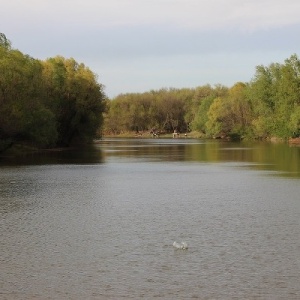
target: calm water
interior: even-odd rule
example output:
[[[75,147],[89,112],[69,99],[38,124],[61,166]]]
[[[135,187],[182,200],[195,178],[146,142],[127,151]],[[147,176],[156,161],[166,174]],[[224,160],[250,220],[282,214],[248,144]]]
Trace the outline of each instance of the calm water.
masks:
[[[182,139],[121,140],[103,139],[93,148],[68,152],[57,152],[26,157],[16,161],[8,158],[0,160],[0,226],[1,230],[0,285],[0,299],[180,299],[300,299],[300,147],[291,147],[284,145],[228,143]],[[187,241],[189,250],[175,250],[172,245],[174,241]]]

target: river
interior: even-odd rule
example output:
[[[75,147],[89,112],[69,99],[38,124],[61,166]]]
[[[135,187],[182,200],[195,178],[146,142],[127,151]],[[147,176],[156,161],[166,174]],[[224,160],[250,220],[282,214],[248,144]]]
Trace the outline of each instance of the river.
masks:
[[[101,139],[93,146],[81,150],[57,151],[27,156],[18,159],[2,158],[0,162],[0,225],[1,229],[0,286],[0,299],[177,299],[300,299],[300,147],[291,147],[285,144],[251,143],[234,143],[183,138],[179,139]],[[174,241],[188,243],[188,250],[179,250],[172,246]]]

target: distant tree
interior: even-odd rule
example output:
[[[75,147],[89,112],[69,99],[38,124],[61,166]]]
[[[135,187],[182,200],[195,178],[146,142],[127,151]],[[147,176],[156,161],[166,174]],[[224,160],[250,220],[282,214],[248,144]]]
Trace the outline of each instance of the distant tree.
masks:
[[[162,89],[139,94],[121,94],[111,101],[109,110],[105,119],[105,128],[112,132],[148,130],[153,128],[167,132],[171,132],[175,129],[182,132],[192,130],[200,131],[207,136],[218,136],[236,138],[260,138],[277,137],[286,138],[300,135],[300,99],[300,63],[297,55],[292,55],[289,59],[285,60],[284,64],[274,63],[268,66],[257,66],[254,78],[248,83],[238,82],[230,88],[220,85],[213,86],[208,85],[200,86],[193,89]]]
[[[255,135],[260,137],[277,136],[275,137],[287,138],[294,135],[298,132],[297,124],[298,108],[300,104],[300,63],[298,58],[295,54],[288,59],[282,64],[274,63],[267,67],[261,66],[257,67],[256,73],[254,78],[251,82],[249,88],[249,98],[252,104],[254,117],[252,122]]]
[[[249,99],[247,97],[247,84],[239,82],[229,89],[227,98],[226,98],[228,110],[227,115],[228,113],[228,119],[230,123],[228,135],[237,138],[242,138],[251,136],[252,109]]]
[[[10,49],[11,47],[11,42],[7,39],[5,34],[4,33],[0,33],[0,46],[5,47],[3,48]]]
[[[204,85],[206,86],[201,86],[196,89],[194,101],[195,105],[194,107],[195,111],[193,120],[191,123],[191,129],[201,132],[205,134],[209,134],[210,130],[207,126],[208,118],[208,112],[214,100],[219,97],[223,98],[227,96],[228,92],[228,88],[224,86],[220,85],[216,85],[214,88],[209,85]]]
[[[110,108],[105,120],[105,130],[110,132],[119,133],[123,131],[140,131],[151,130],[171,132],[175,129],[182,132],[186,131],[188,128],[188,122],[185,118],[191,100],[193,96],[193,91],[185,89],[159,89],[161,90],[147,92],[139,94],[121,94],[111,101]]]
[[[206,127],[206,133],[210,136],[218,137],[224,135],[227,130],[226,131],[225,125],[226,109],[224,101],[221,97],[219,97],[214,99],[208,110],[207,115],[208,120],[205,125]]]

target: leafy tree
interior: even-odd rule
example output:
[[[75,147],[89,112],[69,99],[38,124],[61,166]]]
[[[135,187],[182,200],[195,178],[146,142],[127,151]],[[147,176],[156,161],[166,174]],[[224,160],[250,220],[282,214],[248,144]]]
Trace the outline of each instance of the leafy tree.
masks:
[[[292,132],[291,137],[300,137],[300,105],[295,108],[295,109],[291,114],[290,118],[289,127],[290,132]]]
[[[225,127],[223,123],[225,120],[226,115],[224,113],[225,109],[226,110],[223,99],[220,97],[216,98],[215,98],[210,106],[208,111],[207,114],[208,121],[206,123],[207,134],[211,136],[223,136],[225,132]]]
[[[9,49],[11,48],[11,42],[7,39],[5,34],[4,33],[0,33],[0,46],[4,48]]]
[[[206,127],[208,120],[208,112],[212,103],[216,98],[221,97],[225,97],[228,92],[228,88],[221,85],[216,85],[214,88],[209,85],[207,85],[200,87],[196,88],[195,96],[193,100],[195,104],[193,109],[195,109],[194,117],[191,126],[193,130],[199,131],[205,134],[211,130]]]
[[[292,112],[296,112],[300,104],[300,63],[296,55],[292,55],[290,59],[285,60],[285,64],[280,67],[279,71],[278,78],[276,78],[276,107],[275,116],[276,126],[274,132],[277,136],[286,138],[292,135],[291,128],[291,114],[293,114],[293,119],[294,121],[297,114]]]
[[[254,117],[252,122],[255,135],[261,137],[275,136],[283,138],[287,138],[293,135],[297,132],[297,119],[300,95],[300,63],[298,58],[296,55],[292,55],[289,59],[285,60],[284,64],[273,63],[268,67],[259,66],[257,69],[256,74],[249,87],[249,98],[252,104]]]
[[[273,85],[272,74],[269,68],[262,66],[258,66],[256,69],[256,73],[254,78],[250,84],[249,93],[252,105],[254,116],[254,118],[252,122],[255,135],[262,138],[269,136],[272,131],[274,116],[275,105],[274,98],[274,92]],[[275,64],[273,68],[276,68]]]
[[[237,82],[233,87],[229,89],[227,100],[228,104],[228,118],[231,124],[228,134],[237,138],[242,138],[246,136],[249,136],[251,132],[252,110],[250,102],[246,95],[247,84],[241,82]]]
[[[22,54],[20,51],[2,47],[0,50],[0,90],[1,90],[0,99],[1,106],[0,107],[0,135],[1,139],[19,140],[30,140],[34,143],[45,146],[55,143],[56,135],[54,117],[50,111],[42,105],[42,83],[41,79],[42,71],[41,64],[37,61],[27,55]],[[33,133],[38,129],[40,130],[40,134]],[[51,136],[47,136],[47,132],[51,132]],[[36,120],[40,124],[37,128]],[[44,120],[47,122],[42,122],[37,120]]]
[[[193,91],[186,89],[179,90],[175,89],[163,89],[156,91],[152,91],[140,94],[122,94],[111,101],[110,109],[105,119],[105,130],[112,132],[153,130],[170,132],[176,129],[183,132],[187,130],[188,124],[185,118],[186,113],[189,108],[189,101],[192,99]]]
[[[27,143],[40,147],[52,147],[60,145],[66,146],[73,142],[92,140],[102,123],[102,114],[105,108],[105,96],[103,92],[103,86],[97,82],[97,76],[83,64],[79,64],[73,59],[66,59],[60,56],[43,61],[39,61],[12,48],[10,43],[6,38],[4,34],[0,34],[0,151],[16,142]]]
[[[72,142],[83,141],[87,141],[94,137],[99,127],[102,123],[102,114],[104,111],[104,104],[105,96],[103,92],[103,86],[97,82],[95,74],[88,69],[84,64],[79,64],[72,58],[68,59],[59,56],[49,59],[43,62],[43,76],[45,88],[48,98],[47,103],[56,116],[58,132],[58,144],[64,146],[70,145]]]

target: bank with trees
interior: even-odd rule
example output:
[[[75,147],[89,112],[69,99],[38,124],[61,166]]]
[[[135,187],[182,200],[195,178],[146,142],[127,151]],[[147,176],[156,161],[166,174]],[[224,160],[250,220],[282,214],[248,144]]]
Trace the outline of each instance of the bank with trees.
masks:
[[[110,100],[105,96],[103,86],[92,71],[82,63],[78,63],[74,59],[58,56],[44,60],[35,59],[12,47],[10,42],[3,33],[0,33],[0,153],[16,144],[28,145],[38,148],[52,148],[69,146],[75,143],[83,143],[91,141],[99,134],[116,135],[126,132],[140,134],[177,132],[182,133],[196,132],[200,136],[211,138],[265,139],[274,137],[284,139],[300,137],[300,61],[295,53],[283,63],[273,63],[268,66],[258,66],[251,82],[238,82],[231,87],[220,85],[204,85],[193,88],[166,88],[140,93],[121,94]]]
[[[42,61],[31,57],[12,47],[10,42],[2,32],[0,38],[0,152],[16,144],[21,144],[37,148],[45,148],[64,147],[76,143],[82,143],[92,140],[95,136],[98,129],[103,123],[102,113],[105,109],[106,98],[101,84],[97,80],[97,76],[87,67],[82,63],[78,63],[72,58],[66,58],[58,56]]]
[[[205,85],[194,88],[152,90],[144,93],[121,94],[110,101],[108,111],[105,116],[104,129],[105,134],[119,134],[123,132],[135,132],[139,133],[155,131],[159,132],[170,133],[176,130],[182,133],[194,131],[205,137],[214,138],[219,137],[241,139],[260,139],[275,138],[287,139],[300,136],[300,61],[295,53],[283,63],[273,63],[268,66],[261,65],[256,67],[256,73],[250,82],[238,82],[229,88],[221,85]]]

